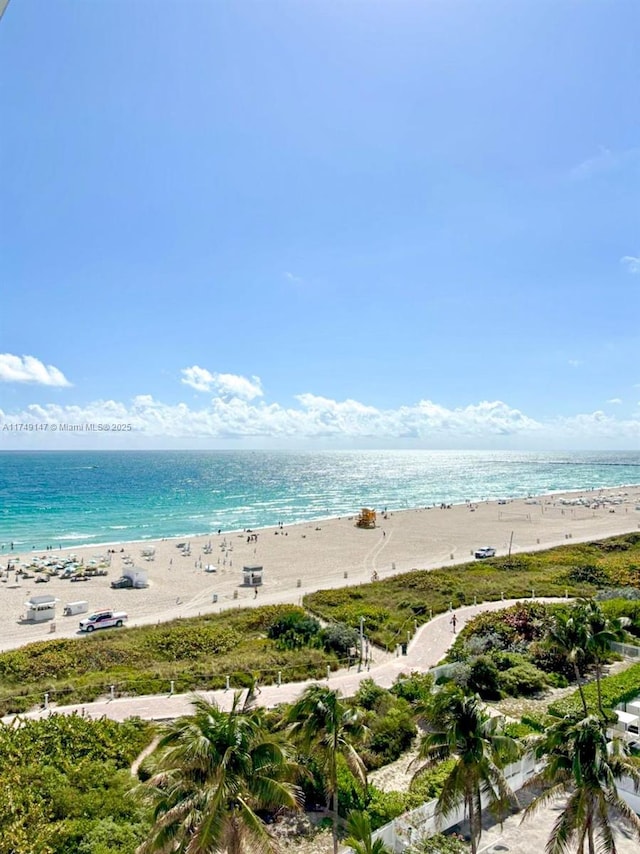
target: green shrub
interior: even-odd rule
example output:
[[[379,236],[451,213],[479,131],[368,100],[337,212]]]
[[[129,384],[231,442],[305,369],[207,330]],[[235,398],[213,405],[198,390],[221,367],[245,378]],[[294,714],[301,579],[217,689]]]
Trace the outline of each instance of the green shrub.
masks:
[[[401,815],[409,809],[413,808],[411,799],[407,793],[395,792],[384,792],[371,785],[369,788],[369,797],[365,809],[370,818],[372,830],[375,830]]]
[[[369,769],[377,768],[396,760],[410,747],[416,735],[416,727],[410,706],[403,700],[396,700],[394,705],[382,716],[377,715],[370,725],[369,737],[366,746],[365,756]]]
[[[532,734],[537,734],[538,730],[522,722],[509,721],[505,724],[503,728],[505,734],[515,739],[519,739],[524,738]]]
[[[415,671],[408,676],[399,676],[390,690],[392,694],[405,700],[413,706],[428,703],[431,699],[433,688],[433,678],[428,674]]]
[[[534,731],[539,733],[543,733],[547,727],[554,720],[547,715],[538,714],[538,715],[529,713],[522,716],[521,721],[522,724],[529,727]]]
[[[450,835],[442,833],[438,833],[422,841],[415,846],[408,849],[408,854],[469,854],[469,847],[462,837],[455,834]]]
[[[336,653],[342,657],[348,654],[350,649],[357,647],[358,641],[358,634],[355,629],[343,623],[333,623],[322,630],[321,637],[323,644],[325,648]]]
[[[389,696],[389,692],[375,683],[370,677],[362,680],[354,697],[353,701],[357,706],[366,710],[373,710],[383,698]]]
[[[286,649],[296,649],[314,644],[320,641],[321,624],[315,618],[311,617],[302,609],[292,609],[289,613],[285,614],[274,622],[268,629],[268,637],[275,641],[279,648]]]
[[[469,665],[469,673],[467,681],[467,689],[474,693],[478,693],[484,699],[499,699],[501,695],[501,676],[496,666],[490,656],[486,655],[482,655],[471,661]]]
[[[568,573],[568,577],[572,582],[579,583],[588,583],[598,587],[604,587],[608,585],[611,580],[605,569],[600,566],[586,564],[588,565],[577,566],[573,567]]]
[[[620,673],[601,679],[602,702],[605,708],[612,709],[621,703],[628,702],[640,695],[640,662]],[[569,696],[551,704],[548,709],[549,714],[559,717],[582,711],[582,705],[578,690]],[[597,687],[594,682],[583,686],[584,694],[590,711],[597,713]]]
[[[548,682],[546,675],[532,664],[528,661],[506,670],[499,673],[499,686],[504,695],[515,697],[522,696],[529,696],[539,693],[547,686]]]
[[[419,801],[424,802],[439,797],[446,779],[449,775],[454,766],[456,761],[453,757],[439,763],[412,780],[409,789],[410,793]]]

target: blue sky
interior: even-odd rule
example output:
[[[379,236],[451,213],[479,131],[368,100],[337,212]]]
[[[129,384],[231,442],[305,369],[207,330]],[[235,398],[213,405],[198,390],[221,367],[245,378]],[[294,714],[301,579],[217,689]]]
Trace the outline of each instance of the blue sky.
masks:
[[[336,1],[332,0],[83,0],[11,0],[0,24],[0,154],[0,424],[132,423],[128,436],[0,432],[0,447],[287,447],[640,448],[640,56],[637,50],[640,10],[637,0],[565,2],[561,0]]]

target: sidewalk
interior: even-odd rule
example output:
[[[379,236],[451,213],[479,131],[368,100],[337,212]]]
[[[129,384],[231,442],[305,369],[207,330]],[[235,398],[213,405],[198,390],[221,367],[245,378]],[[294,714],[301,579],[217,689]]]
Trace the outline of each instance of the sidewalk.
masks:
[[[361,681],[370,677],[381,687],[390,688],[399,675],[417,671],[423,672],[437,665],[457,637],[450,624],[451,612],[445,612],[421,626],[410,641],[406,655],[392,658],[367,670],[364,666],[360,672],[357,667],[331,673],[328,679],[322,681],[346,697],[355,694]],[[120,722],[134,716],[147,720],[168,720],[192,713],[193,693],[185,694],[140,696],[101,700],[92,703],[63,706],[52,706],[17,715],[6,716],[1,720],[8,722],[17,717],[24,719],[38,719],[52,714],[79,714],[93,718],[106,717]],[[293,702],[307,686],[321,680],[306,680],[262,687],[255,699],[256,704],[269,708],[279,704]],[[455,610],[458,632],[471,618],[484,611],[496,611],[525,600],[516,599],[482,603]],[[234,689],[197,692],[208,700],[213,700],[225,711],[230,710],[233,701]],[[553,599],[541,598],[535,601],[559,601]],[[246,696],[246,688],[242,693]]]

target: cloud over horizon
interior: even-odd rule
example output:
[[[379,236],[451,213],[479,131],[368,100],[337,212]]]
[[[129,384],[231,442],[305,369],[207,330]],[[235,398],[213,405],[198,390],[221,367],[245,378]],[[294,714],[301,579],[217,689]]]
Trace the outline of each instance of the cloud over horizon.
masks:
[[[138,395],[127,403],[110,400],[99,400],[84,406],[62,406],[54,403],[29,405],[23,411],[9,414],[0,411],[0,426],[11,423],[46,424],[124,423],[132,425],[132,431],[139,439],[206,440],[328,440],[336,444],[378,441],[382,443],[438,445],[448,442],[457,446],[475,447],[484,443],[500,448],[499,441],[516,438],[524,444],[545,442],[553,444],[564,441],[586,443],[592,440],[627,441],[633,445],[640,443],[640,420],[617,418],[598,411],[542,420],[531,417],[503,401],[483,401],[456,408],[447,407],[427,399],[393,409],[382,409],[350,399],[340,401],[309,393],[296,396],[297,407],[247,399],[247,389],[235,379],[229,381],[217,380],[220,389],[236,388],[238,394],[215,397],[200,408],[193,408],[185,403],[167,404],[148,395]]]

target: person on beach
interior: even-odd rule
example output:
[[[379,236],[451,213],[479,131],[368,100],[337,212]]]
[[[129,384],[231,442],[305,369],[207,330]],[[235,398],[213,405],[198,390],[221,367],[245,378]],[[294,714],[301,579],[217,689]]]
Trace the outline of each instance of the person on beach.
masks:
[[[452,627],[452,631],[455,635],[456,632],[457,618],[455,614],[453,614],[450,621]]]

